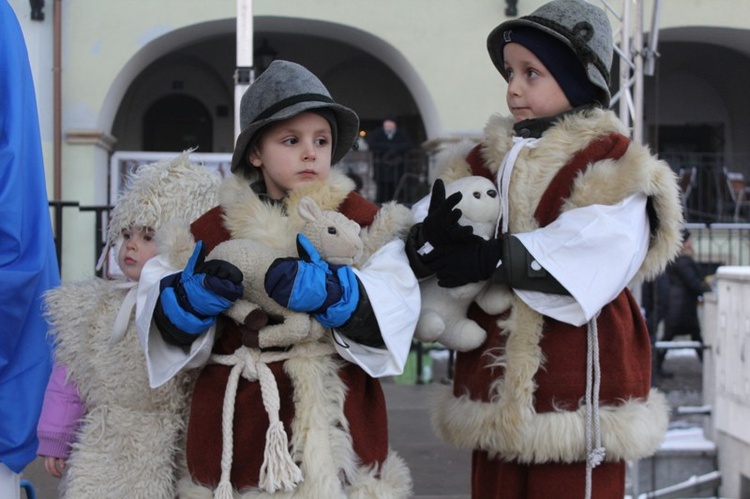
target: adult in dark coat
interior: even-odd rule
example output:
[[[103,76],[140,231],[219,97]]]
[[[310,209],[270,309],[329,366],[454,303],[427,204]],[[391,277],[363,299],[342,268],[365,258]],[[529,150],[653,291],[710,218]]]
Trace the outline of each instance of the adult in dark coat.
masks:
[[[667,314],[669,297],[669,278],[666,273],[662,273],[652,280],[649,280],[643,283],[641,301],[652,347],[652,373],[664,378],[672,377],[672,373],[663,370],[659,361],[657,352],[653,347],[655,343],[659,338],[659,326],[664,321]]]
[[[697,308],[701,295],[712,288],[703,279],[703,275],[699,266],[693,257],[692,238],[688,231],[683,232],[683,245],[680,255],[667,267],[666,272],[669,283],[668,305],[665,320],[663,340],[670,341],[676,336],[689,335],[692,341],[702,342],[701,328],[698,316]],[[658,368],[661,372],[665,352],[661,351],[658,357]],[[702,349],[697,349],[698,356],[702,359]]]
[[[404,155],[412,146],[406,133],[399,129],[394,118],[389,117],[383,120],[383,126],[373,131],[368,139],[368,145],[373,154],[374,176],[377,186],[376,200],[380,203],[386,202],[394,199],[396,187],[404,172]]]

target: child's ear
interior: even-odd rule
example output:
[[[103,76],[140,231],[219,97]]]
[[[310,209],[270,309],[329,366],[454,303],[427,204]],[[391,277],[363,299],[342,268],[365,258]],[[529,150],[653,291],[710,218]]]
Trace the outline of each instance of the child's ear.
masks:
[[[248,155],[248,160],[250,164],[256,167],[258,167],[262,166],[262,161],[258,150],[257,147],[252,147]]]

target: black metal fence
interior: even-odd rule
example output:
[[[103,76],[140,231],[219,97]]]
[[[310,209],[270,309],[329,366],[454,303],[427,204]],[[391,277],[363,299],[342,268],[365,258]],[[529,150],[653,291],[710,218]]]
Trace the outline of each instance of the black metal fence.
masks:
[[[102,269],[96,270],[98,257],[103,249],[105,242],[105,238],[104,233],[112,206],[107,205],[97,206],[81,206],[79,202],[73,201],[50,201],[49,205],[52,210],[52,217],[53,229],[57,258],[60,271],[62,271],[63,258],[62,260],[63,237],[65,233],[63,225],[63,210],[66,208],[76,208],[80,211],[85,212],[94,212],[96,221],[94,229],[95,259],[93,265],[96,277],[102,277],[103,273]]]
[[[747,158],[737,156],[727,159],[720,155],[704,153],[661,154],[676,172],[688,172],[682,185],[688,228],[694,231],[696,259],[710,268],[720,265],[750,265],[750,187],[741,193],[746,197],[738,197],[732,191],[732,184],[737,189],[745,184],[739,183],[730,184],[728,174],[735,174],[733,178],[750,179],[750,154]],[[429,193],[429,159],[426,152],[419,147],[407,152],[404,158],[404,168],[395,188],[394,200],[409,206]],[[76,201],[50,201],[58,260],[62,266],[63,236],[65,232],[63,225],[63,214],[65,210],[75,209],[81,212],[93,212],[95,216],[94,255],[97,260],[104,246],[104,237],[111,205],[85,206]],[[372,151],[351,150],[340,163],[359,183],[361,193],[371,200],[376,200],[376,185],[374,179]]]
[[[746,179],[750,179],[750,154],[738,154],[729,156],[716,153],[663,153],[659,156],[669,163],[673,170],[679,174],[684,174],[685,181],[681,183],[686,219],[689,223],[707,223],[750,222],[750,189],[745,191]]]
[[[394,169],[386,173],[381,172],[377,175],[375,170],[377,162],[372,151],[366,150],[352,150],[341,161],[342,168],[346,171],[358,182],[360,193],[372,201],[378,200],[377,184],[376,180],[379,174],[386,175],[393,175],[392,181],[394,189],[392,199],[405,205],[410,206],[429,193],[430,187],[428,176],[429,159],[426,152],[419,147],[408,151],[403,155],[403,160],[398,169]]]

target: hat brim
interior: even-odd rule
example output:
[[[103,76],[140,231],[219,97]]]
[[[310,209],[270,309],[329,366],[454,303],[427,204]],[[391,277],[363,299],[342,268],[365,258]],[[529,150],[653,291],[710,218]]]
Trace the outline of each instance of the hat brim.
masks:
[[[499,72],[505,76],[504,65],[504,61],[502,58],[503,48],[507,43],[503,37],[503,33],[510,29],[525,27],[532,28],[547,34],[560,41],[572,50],[574,49],[569,40],[557,32],[536,22],[526,19],[513,19],[505,22],[497,26],[489,35],[487,39],[487,46],[490,57],[493,63]]]
[[[332,110],[336,116],[338,132],[335,143],[335,148],[332,152],[331,165],[335,164],[339,161],[349,152],[359,133],[359,119],[355,112],[340,104],[315,101],[306,101],[296,103],[281,110],[268,118],[250,124],[241,132],[237,139],[232,158],[231,171],[236,174],[243,169],[252,167],[248,161],[247,148],[256,133],[263,127],[275,122],[291,118],[305,111],[324,108]]]
[[[502,55],[504,47],[507,43],[504,39],[503,33],[510,29],[525,27],[532,28],[547,34],[560,41],[575,52],[574,48],[568,39],[564,36],[556,31],[534,21],[526,19],[513,19],[505,22],[497,26],[489,35],[487,39],[487,48],[491,59],[494,65],[501,74],[507,81],[507,76],[505,72],[504,61]],[[589,80],[606,94],[607,102],[602,104],[608,105],[610,93],[609,86],[604,78],[594,64],[588,63],[585,68]]]

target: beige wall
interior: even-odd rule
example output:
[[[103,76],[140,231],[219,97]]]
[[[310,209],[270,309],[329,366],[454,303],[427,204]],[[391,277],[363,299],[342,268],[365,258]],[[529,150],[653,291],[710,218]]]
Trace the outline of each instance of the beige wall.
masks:
[[[319,21],[320,27],[378,57],[401,77],[416,100],[429,139],[478,135],[490,113],[506,110],[504,99],[505,85],[486,55],[485,40],[490,30],[504,19],[505,2],[497,0],[314,0],[256,0],[252,2],[255,15],[270,27],[301,20]],[[232,29],[236,10],[235,0],[135,0],[128,2],[93,0],[66,0],[58,3],[62,6],[62,134],[109,135],[118,108],[132,80],[150,61],[176,48]],[[53,1],[46,2],[44,22],[30,22],[28,0],[10,0],[25,32],[36,80],[49,185],[52,177],[52,46]],[[99,204],[107,201],[107,140],[63,145],[63,199]],[[745,34],[750,27],[750,3],[731,0],[683,0],[662,2],[661,28],[700,26],[733,27]],[[537,0],[518,1],[519,15],[526,15],[545,2]],[[652,1],[644,2],[645,26],[650,27]],[[64,277],[85,277],[84,271],[65,270]],[[608,0],[615,8],[622,9],[620,1]]]

